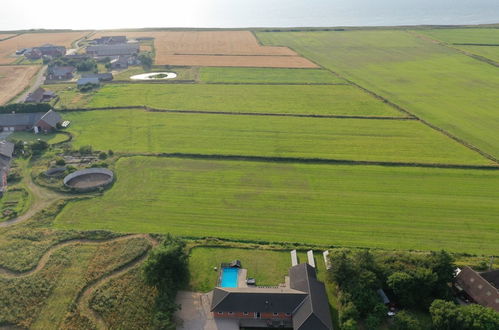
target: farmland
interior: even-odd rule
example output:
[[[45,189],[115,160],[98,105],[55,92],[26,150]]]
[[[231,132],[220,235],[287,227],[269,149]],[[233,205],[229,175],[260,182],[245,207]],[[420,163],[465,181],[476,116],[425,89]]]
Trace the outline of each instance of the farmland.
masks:
[[[97,92],[81,94],[74,89],[60,91],[61,100],[57,106],[64,108],[92,107],[147,106],[160,109],[226,112],[304,114],[329,115],[378,116],[386,116],[405,117],[406,115],[354,87],[345,85],[329,86],[306,86],[284,85],[275,86],[261,85],[247,85],[171,84],[135,84],[131,85],[121,84],[108,84]],[[83,103],[79,100],[89,100]],[[75,99],[78,103],[72,104]]]
[[[392,101],[433,124],[465,140],[497,158],[499,157],[499,112],[495,101],[499,96],[499,69],[457,52],[453,49],[436,44],[404,31],[349,31],[345,32],[316,32],[258,33],[258,37],[266,44],[290,46],[305,56],[338,73],[364,87]]]
[[[317,66],[286,47],[268,47],[259,45],[253,34],[249,31],[161,31],[152,32],[122,32],[130,38],[145,37],[153,37],[156,56],[155,63],[159,65],[218,66],[268,67],[313,68]],[[102,32],[96,35],[97,38],[110,33]]]
[[[43,33],[23,34],[10,39],[6,40],[0,42],[0,64],[8,64],[12,63],[17,59],[14,55],[17,50],[24,48],[34,47],[49,43],[64,46],[70,49],[72,43],[88,34],[88,32],[67,32],[63,33]]]
[[[313,158],[370,161],[406,162],[485,165],[490,163],[485,158],[414,120],[395,121],[389,120],[283,117],[185,114],[150,112],[138,110],[118,110],[86,111],[65,113],[65,119],[73,122],[69,129],[74,136],[73,144],[77,148],[84,145],[92,145],[99,150],[110,150],[131,153],[190,153],[194,154]],[[108,125],[113,122],[112,130]]]
[[[286,83],[295,84],[322,84],[347,83],[343,80],[325,70],[311,69],[296,69],[254,68],[230,68],[206,67],[200,69],[200,81],[210,83],[259,83],[282,84]]]
[[[33,66],[0,66],[0,106],[6,103],[20,93],[29,86],[31,80],[41,67]]]
[[[102,198],[71,203],[56,217],[55,226],[62,229],[106,229],[125,232],[156,232],[192,236],[211,236],[245,240],[295,242],[304,242],[327,245],[379,247],[390,249],[443,249],[473,253],[495,253],[498,249],[498,205],[499,172],[483,170],[461,170],[365,166],[345,166],[278,164],[251,162],[189,160],[145,157],[120,159],[116,167],[118,182]]]

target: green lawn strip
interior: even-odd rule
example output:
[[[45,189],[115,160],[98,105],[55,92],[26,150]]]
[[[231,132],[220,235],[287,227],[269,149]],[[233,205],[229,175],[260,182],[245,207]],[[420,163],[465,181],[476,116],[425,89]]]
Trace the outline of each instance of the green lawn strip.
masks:
[[[213,83],[280,83],[303,84],[323,84],[346,83],[346,81],[325,70],[317,69],[292,69],[270,68],[247,68],[213,67],[204,67],[200,69],[200,77],[202,82]]]
[[[56,218],[54,227],[68,229],[105,229],[122,232],[151,232],[200,237],[210,236],[241,240],[296,242],[313,244],[427,250],[446,249],[450,251],[484,254],[497,252],[499,248],[498,206],[499,171],[362,166],[340,166],[260,163],[255,162],[187,160],[146,157],[121,158],[116,167],[117,182],[103,197],[71,203]]]
[[[58,93],[61,99],[57,106],[64,108],[83,106],[89,107],[148,106],[161,109],[260,113],[308,114],[331,115],[380,116],[392,116],[405,117],[407,116],[353,86],[343,85],[325,86],[267,85],[226,85],[190,84],[108,84],[96,92],[81,95],[73,90],[62,90]],[[85,99],[88,103],[82,104]]]
[[[77,248],[77,252],[73,254],[70,265],[64,269],[60,278],[48,299],[45,302],[45,304],[34,324],[29,328],[34,329],[43,329],[58,328],[69,309],[71,303],[75,298],[79,291],[85,284],[85,270],[89,263],[92,256],[99,247],[96,245],[82,245]]]
[[[417,121],[405,121],[358,119],[314,118],[187,114],[152,112],[138,110],[111,110],[70,112],[64,113],[64,118],[73,122],[68,130],[74,135],[73,144],[76,148],[86,145],[91,145],[97,150],[110,150],[131,153],[189,153],[193,154],[312,158],[367,161],[432,163],[484,165],[491,163],[478,154],[457,143]]]
[[[15,132],[8,137],[9,140],[20,140],[28,142],[33,142],[39,139],[44,141],[50,144],[54,144],[62,142],[68,140],[68,136],[64,134],[60,133],[51,133],[45,134],[41,133],[39,134],[35,134],[32,132]]]
[[[451,28],[453,29],[427,29],[417,30],[414,32],[427,35],[435,39],[446,42],[451,44],[458,43],[465,44],[463,43],[476,44],[499,44],[499,29],[495,28],[467,28],[457,29]]]
[[[442,128],[498,158],[499,154],[499,112],[496,101],[499,97],[499,68],[495,68],[490,65],[459,53],[452,49],[424,40],[404,31],[352,31],[348,32],[316,32],[258,33],[258,37],[266,44],[289,46],[303,55],[340,74],[368,89],[373,91],[437,126]]]

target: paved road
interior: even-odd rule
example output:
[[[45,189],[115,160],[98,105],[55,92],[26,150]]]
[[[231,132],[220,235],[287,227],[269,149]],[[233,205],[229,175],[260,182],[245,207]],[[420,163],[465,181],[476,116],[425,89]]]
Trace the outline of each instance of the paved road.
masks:
[[[33,92],[43,84],[45,80],[45,72],[47,71],[47,67],[46,65],[41,68],[36,77],[35,83],[25,92],[18,97],[14,100],[14,103],[22,103],[27,98],[28,94]]]

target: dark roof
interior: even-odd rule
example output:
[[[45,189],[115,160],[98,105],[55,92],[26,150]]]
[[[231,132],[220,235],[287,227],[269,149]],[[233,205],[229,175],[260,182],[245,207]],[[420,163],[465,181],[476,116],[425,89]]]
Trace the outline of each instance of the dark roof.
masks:
[[[296,330],[329,330],[333,329],[325,285],[321,282],[317,280],[315,269],[307,264],[300,264],[290,268],[289,273],[289,286],[272,288],[264,287],[230,288],[226,288],[218,287],[214,289],[213,294],[211,310],[215,312],[283,312],[293,314],[293,328]]]
[[[212,306],[211,307],[213,312],[223,311],[258,312],[277,312],[292,313],[296,308],[304,299],[307,295],[303,292],[282,288],[277,289],[267,288],[224,288],[216,287],[213,292]]]
[[[104,56],[131,55],[139,52],[139,48],[140,48],[139,44],[116,44],[114,45],[99,45],[91,46],[87,47],[87,53],[94,53],[98,56]]]
[[[39,121],[43,121],[49,125],[53,127],[57,127],[56,126],[62,119],[60,115],[54,111],[52,110],[50,110],[42,116]]]
[[[68,73],[72,73],[76,71],[75,67],[71,66],[56,66],[49,69],[49,71],[50,73],[55,75],[58,76],[64,76],[68,74]]]
[[[465,266],[458,274],[455,279],[456,284],[460,287],[476,302],[481,305],[492,308],[499,312],[499,292],[497,288],[479,273],[469,267]],[[485,272],[485,277],[490,278],[496,278],[497,274],[495,272]]]
[[[0,114],[0,126],[32,126],[42,118],[45,113],[41,112],[36,113],[30,113],[8,114]]]
[[[78,86],[88,84],[94,84],[98,85],[100,82],[99,78],[97,77],[91,77],[89,78],[82,78],[78,79],[77,84]]]
[[[6,141],[0,141],[0,156],[2,156],[6,158],[12,158],[13,150],[14,152],[14,144]]]
[[[26,102],[33,102],[37,103],[42,101],[44,98],[45,97],[55,97],[55,93],[51,91],[46,90],[40,87],[32,93],[29,94],[25,101]]]
[[[480,273],[481,276],[496,288],[499,289],[499,268],[498,270],[494,270],[483,272]]]
[[[293,326],[295,330],[327,330],[332,329],[332,323],[325,285],[316,279],[316,272],[314,268],[307,263],[303,263],[290,268],[289,274],[290,278],[290,288],[308,293],[307,297],[293,316]]]
[[[82,78],[97,78],[102,81],[106,81],[114,79],[113,78],[113,74],[111,73],[95,73],[93,74],[86,74],[82,75]]]

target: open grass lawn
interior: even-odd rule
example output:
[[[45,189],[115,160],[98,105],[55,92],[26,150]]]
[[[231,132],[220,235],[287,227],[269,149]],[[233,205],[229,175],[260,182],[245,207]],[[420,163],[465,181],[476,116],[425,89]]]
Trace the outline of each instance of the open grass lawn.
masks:
[[[251,162],[189,160],[145,157],[121,158],[116,167],[117,183],[101,197],[71,203],[58,215],[54,223],[56,228],[73,229],[105,229],[122,232],[153,232],[200,237],[210,236],[242,240],[293,242],[329,245],[376,247],[395,249],[446,250],[482,254],[495,254],[499,249],[499,171],[413,168],[395,167],[279,164]]]
[[[200,77],[202,82],[215,83],[282,83],[305,84],[309,84],[313,83],[317,84],[340,83],[347,83],[343,80],[325,70],[317,69],[291,69],[269,68],[232,68],[210,67],[204,67],[200,69]]]
[[[33,142],[39,139],[45,141],[50,144],[54,144],[62,142],[68,140],[69,138],[67,135],[59,133],[51,133],[45,134],[41,133],[39,134],[35,134],[32,132],[14,132],[13,134],[9,135],[8,140],[20,140],[28,142]]]
[[[436,44],[404,31],[351,31],[347,32],[300,32],[278,33],[258,33],[258,37],[266,44],[290,46],[305,56],[402,106],[417,115],[499,158],[499,110],[497,103],[499,96],[499,69],[488,64],[459,53],[450,48]]]
[[[354,87],[341,85],[335,86],[304,86],[282,85],[275,86],[255,85],[224,85],[190,84],[175,85],[169,84],[109,84],[94,93],[85,94],[88,101],[85,107],[139,106],[145,105],[162,109],[235,112],[266,113],[313,114],[388,116],[406,116],[391,107]],[[80,96],[72,90],[67,98],[64,91],[60,92],[61,100],[57,107],[73,107],[73,99]],[[79,103],[74,105],[78,107]]]
[[[74,135],[73,144],[76,148],[85,145],[91,145],[97,150],[110,150],[131,153],[181,153],[282,157],[316,158],[350,160],[462,164],[489,164],[487,159],[414,120],[396,121],[390,120],[309,118],[195,114],[187,114],[152,112],[138,110],[113,110],[66,112],[63,117],[72,122],[69,131]]]
[[[499,29],[495,28],[454,28],[450,29],[438,29],[418,30],[415,32],[425,34],[435,39],[443,41],[451,44],[458,43],[483,44],[499,44]]]

